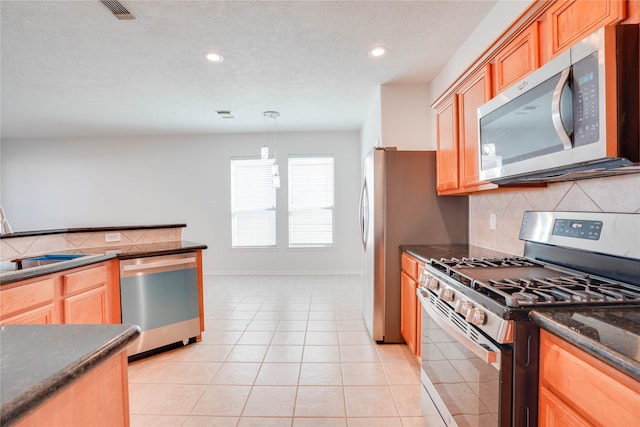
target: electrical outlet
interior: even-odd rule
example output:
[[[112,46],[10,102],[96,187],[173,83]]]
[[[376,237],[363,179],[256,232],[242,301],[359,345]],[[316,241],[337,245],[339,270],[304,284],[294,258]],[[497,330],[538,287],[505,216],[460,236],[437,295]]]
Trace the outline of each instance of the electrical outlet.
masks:
[[[121,233],[106,233],[105,236],[105,242],[108,243],[113,242],[117,242],[121,241]]]
[[[490,213],[489,216],[489,228],[493,230],[495,230],[497,226],[497,218],[495,213]]]

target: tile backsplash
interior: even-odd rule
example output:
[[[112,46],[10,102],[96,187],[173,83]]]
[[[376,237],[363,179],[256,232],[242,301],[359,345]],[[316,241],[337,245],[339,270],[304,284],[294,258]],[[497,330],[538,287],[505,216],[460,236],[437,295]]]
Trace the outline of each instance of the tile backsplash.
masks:
[[[521,223],[524,212],[530,210],[557,211],[586,211],[640,213],[640,174],[582,180],[551,184],[545,188],[522,189],[515,191],[506,191],[474,195],[469,197],[470,244],[489,248],[511,254],[523,254],[524,244],[518,237]],[[491,230],[490,223],[490,214],[496,215],[496,228]]]
[[[182,237],[182,228],[152,228],[124,230],[118,231],[121,241],[109,243],[105,242],[105,234],[113,233],[113,231],[104,231],[69,233],[52,234],[46,235],[5,238],[0,240],[0,259],[5,260],[30,255],[36,255],[48,253],[55,251],[66,251],[79,249],[113,247],[130,246],[128,245],[160,242],[179,241]]]

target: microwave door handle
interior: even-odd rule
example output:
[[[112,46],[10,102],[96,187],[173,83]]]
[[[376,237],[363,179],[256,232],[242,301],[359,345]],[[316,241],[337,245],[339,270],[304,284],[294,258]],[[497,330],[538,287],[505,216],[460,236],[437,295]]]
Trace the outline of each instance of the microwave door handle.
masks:
[[[564,150],[568,150],[572,148],[572,142],[570,136],[566,131],[563,122],[561,112],[561,101],[563,89],[568,83],[570,69],[568,68],[562,72],[559,80],[553,93],[551,109],[553,126],[563,146]]]

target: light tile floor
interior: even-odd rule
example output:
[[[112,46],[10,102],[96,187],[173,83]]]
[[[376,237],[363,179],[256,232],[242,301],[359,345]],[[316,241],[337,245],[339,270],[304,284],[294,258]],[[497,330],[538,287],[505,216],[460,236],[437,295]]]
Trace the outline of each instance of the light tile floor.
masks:
[[[205,276],[205,330],[202,341],[130,363],[129,368],[131,427],[149,426],[324,427],[390,427],[423,426],[420,407],[419,364],[403,344],[376,345],[371,339],[361,316],[360,276]]]

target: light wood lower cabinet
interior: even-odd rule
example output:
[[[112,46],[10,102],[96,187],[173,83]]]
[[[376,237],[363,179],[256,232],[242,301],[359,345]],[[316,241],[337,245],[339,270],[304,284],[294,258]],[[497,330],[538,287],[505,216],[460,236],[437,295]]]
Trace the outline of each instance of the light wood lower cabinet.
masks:
[[[413,354],[417,357],[421,357],[421,308],[416,293],[419,282],[419,277],[424,266],[419,260],[406,253],[402,253],[401,290],[401,334]]]
[[[123,350],[100,364],[73,383],[50,400],[44,403],[36,410],[16,423],[16,427],[65,426],[92,426],[99,427],[130,426],[129,409],[127,363],[127,352]]]
[[[538,418],[540,427],[612,426],[621,427],[640,426],[640,382],[635,380],[556,336],[542,330],[540,336],[540,370],[539,393],[539,411]]]
[[[39,279],[26,284],[18,283],[16,286],[8,287],[0,292],[0,322],[4,323],[25,324],[49,324],[57,322],[55,304],[55,280],[51,277]]]
[[[73,269],[66,271],[4,285],[0,293],[0,323],[13,324],[104,324],[121,322],[117,259],[112,260]]]
[[[109,323],[109,306],[108,271],[106,265],[96,267],[74,273],[66,274],[62,277],[63,281],[63,289],[64,301],[63,305],[64,319],[64,323],[75,324],[96,324]]]

